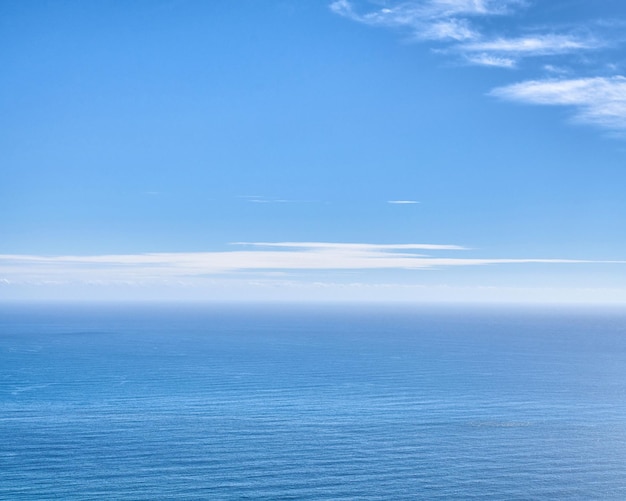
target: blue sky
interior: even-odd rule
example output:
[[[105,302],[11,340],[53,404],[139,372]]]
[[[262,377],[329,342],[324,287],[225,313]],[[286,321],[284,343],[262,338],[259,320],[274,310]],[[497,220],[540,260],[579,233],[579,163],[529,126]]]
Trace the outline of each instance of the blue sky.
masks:
[[[308,0],[28,1],[0,1],[0,273],[0,299],[348,300],[626,302],[626,29],[626,5],[620,0],[410,0],[406,1]]]

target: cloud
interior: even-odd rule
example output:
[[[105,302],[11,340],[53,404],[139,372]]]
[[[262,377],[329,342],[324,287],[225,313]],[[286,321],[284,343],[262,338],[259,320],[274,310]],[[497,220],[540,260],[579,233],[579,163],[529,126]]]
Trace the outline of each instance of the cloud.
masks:
[[[583,38],[572,35],[547,34],[514,38],[498,38],[467,43],[457,46],[455,50],[462,53],[466,60],[472,64],[508,68],[514,68],[521,57],[536,57],[556,55],[563,55],[588,50],[593,50],[602,47],[602,43],[590,38]]]
[[[581,50],[586,50],[599,48],[601,44],[594,40],[581,38],[571,35],[564,35],[549,34],[545,35],[530,36],[515,38],[498,38],[491,40],[470,43],[462,45],[462,49],[466,51],[483,52],[492,52],[510,54],[524,54],[535,56],[559,54],[563,54]]]
[[[408,30],[416,41],[435,41],[449,44],[447,48],[437,50],[441,53],[452,54],[462,57],[465,62],[476,65],[506,68],[514,68],[522,58],[571,54],[583,51],[595,50],[610,45],[601,40],[590,36],[582,36],[573,32],[567,33],[559,33],[559,28],[554,26],[546,28],[547,33],[535,33],[531,35],[511,37],[504,34],[497,35],[488,33],[487,24],[482,21],[495,16],[512,16],[522,8],[527,7],[530,3],[520,0],[412,0],[396,2],[385,2],[384,6],[368,12],[362,13],[355,7],[356,1],[344,0],[336,0],[330,4],[331,11],[354,21],[373,26]],[[525,29],[522,27],[515,27],[516,31]],[[530,26],[526,31],[533,31]],[[589,27],[581,27],[587,31]]]
[[[177,280],[202,280],[213,276],[274,271],[386,270],[397,269],[414,270],[464,266],[542,263],[547,264],[593,263],[597,261],[562,259],[536,259],[433,257],[415,251],[461,251],[466,249],[458,245],[435,244],[381,244],[313,242],[253,242],[237,244],[252,249],[215,252],[178,253],[156,253],[116,255],[70,256],[0,255],[0,274],[5,282],[18,283],[40,283],[56,281],[90,283],[170,283]]]
[[[375,250],[379,251],[383,250],[387,251],[392,250],[414,250],[418,249],[425,250],[467,250],[467,248],[458,245],[438,244],[380,244],[358,243],[342,243],[320,242],[278,242],[274,243],[270,242],[236,242],[232,245],[244,245],[260,247],[314,249],[341,250],[345,249],[360,250]]]
[[[623,31],[624,22],[618,19],[600,20],[578,26],[573,25],[565,26],[552,23],[540,27],[522,25],[519,11],[532,6],[531,2],[520,0],[391,0],[368,3],[378,6],[369,10],[359,7],[368,4],[362,0],[336,0],[329,4],[332,12],[354,21],[372,26],[409,31],[415,41],[440,43],[433,52],[450,57],[457,57],[467,64],[485,67],[515,69],[523,61],[545,58],[534,67],[544,75],[548,73],[559,78],[530,80],[494,89],[490,94],[505,100],[533,104],[570,106],[575,108],[574,120],[613,130],[626,130],[626,78],[618,74],[620,65],[608,63],[605,58],[573,58],[587,52],[614,49],[624,42]],[[497,26],[488,19],[496,16],[509,16],[510,20]],[[594,61],[601,76],[589,76]],[[574,77],[584,63],[585,77]]]
[[[512,68],[516,66],[516,62],[515,59],[504,57],[493,56],[485,53],[480,54],[469,54],[465,56],[467,61],[472,64],[482,66],[486,66],[506,68]]]
[[[626,77],[620,76],[590,78],[531,80],[497,88],[489,92],[493,96],[517,102],[541,105],[553,105],[570,106],[576,109],[574,117],[579,121],[610,129],[619,130],[626,129]]]
[[[502,15],[510,13],[514,7],[523,5],[527,2],[520,0],[412,0],[400,2],[387,2],[384,7],[364,14],[359,14],[354,7],[354,2],[349,0],[335,0],[330,5],[330,9],[335,13],[357,21],[373,25],[392,26],[410,26],[418,28],[423,27],[423,23],[428,20],[455,19],[462,17]]]
[[[245,200],[248,202],[253,203],[269,204],[276,203],[284,203],[293,202],[292,200],[273,198],[263,196],[247,195],[238,197]]]
[[[386,203],[393,204],[403,205],[410,204],[419,204],[420,202],[413,200],[390,200]]]
[[[320,203],[320,200],[304,199],[288,199],[282,198],[270,197],[259,195],[241,195],[236,197],[249,203],[260,204],[293,204],[297,203],[299,204],[308,203],[306,204],[315,203]]]
[[[525,4],[520,0],[430,0],[397,2],[367,13],[358,13],[354,6],[353,2],[346,0],[336,0],[330,4],[330,9],[335,13],[355,21],[373,26],[379,26],[391,28],[408,28],[417,39],[460,41],[476,39],[481,35],[472,26],[469,17],[503,15],[510,12],[513,7]]]
[[[479,35],[470,27],[469,23],[463,20],[452,19],[435,22],[429,25],[423,25],[418,33],[421,38],[433,40],[452,40],[459,41],[468,40],[476,38]]]

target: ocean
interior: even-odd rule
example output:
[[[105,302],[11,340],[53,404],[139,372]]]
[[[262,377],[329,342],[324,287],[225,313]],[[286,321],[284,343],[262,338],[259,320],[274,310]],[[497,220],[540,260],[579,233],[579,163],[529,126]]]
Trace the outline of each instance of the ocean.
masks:
[[[112,305],[4,305],[0,307],[0,499],[127,500],[392,500],[439,499],[522,500],[541,499],[626,500],[626,309],[353,305]]]

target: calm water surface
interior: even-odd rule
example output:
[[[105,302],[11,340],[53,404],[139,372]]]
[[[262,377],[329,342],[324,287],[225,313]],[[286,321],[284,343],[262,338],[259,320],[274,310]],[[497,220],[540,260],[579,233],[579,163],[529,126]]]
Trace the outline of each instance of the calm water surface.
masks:
[[[626,311],[611,310],[485,309],[384,307],[174,306],[4,306],[0,307],[0,499],[109,499],[132,500],[177,499],[299,499],[308,500],[363,499],[626,499]]]

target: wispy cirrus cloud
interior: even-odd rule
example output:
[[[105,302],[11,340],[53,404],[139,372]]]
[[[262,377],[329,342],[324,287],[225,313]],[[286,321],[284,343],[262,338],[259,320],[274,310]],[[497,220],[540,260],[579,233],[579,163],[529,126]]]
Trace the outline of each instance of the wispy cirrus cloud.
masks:
[[[104,283],[163,283],[178,280],[201,280],[213,276],[245,273],[344,270],[356,271],[401,269],[412,270],[435,269],[448,267],[537,263],[552,264],[594,263],[599,261],[571,259],[438,257],[423,252],[463,251],[467,249],[459,245],[437,244],[386,244],[307,242],[254,242],[237,244],[251,249],[213,252],[125,254],[113,255],[69,256],[0,255],[0,279],[9,283],[53,283],[57,282]]]
[[[485,53],[478,53],[476,54],[467,54],[466,57],[467,61],[474,64],[482,66],[492,67],[509,68],[513,68],[516,64],[516,60],[512,58],[508,57],[496,56]]]
[[[401,205],[411,205],[418,204],[421,202],[414,200],[391,200],[387,201],[388,204]]]
[[[583,25],[559,25],[555,23],[539,26],[525,26],[520,15],[521,10],[537,7],[534,3],[521,0],[393,0],[382,2],[368,2],[364,0],[334,0],[329,8],[337,14],[363,24],[407,31],[415,41],[439,43],[434,50],[443,56],[457,57],[471,65],[512,69],[520,66],[521,62],[544,58],[543,62],[535,67],[543,74],[561,75],[561,78],[543,78],[524,81],[494,89],[489,95],[507,100],[540,105],[561,105],[574,107],[576,121],[614,130],[626,130],[626,78],[619,74],[619,65],[607,63],[603,58],[595,58],[604,62],[596,67],[601,76],[589,76],[594,60],[582,55],[603,50],[608,54],[625,41],[622,32],[624,22],[619,20],[599,20]],[[496,25],[488,20],[496,16],[507,16],[507,22]],[[584,71],[584,77],[575,77],[580,71]]]
[[[438,51],[460,56],[468,63],[477,65],[508,68],[514,68],[521,58],[569,54],[577,52],[598,49],[606,45],[602,40],[574,32],[559,33],[557,26],[545,28],[547,32],[521,36],[488,33],[483,22],[488,18],[496,16],[511,16],[528,6],[528,2],[520,0],[412,0],[397,2],[386,2],[383,6],[363,13],[354,5],[358,3],[353,0],[336,0],[330,4],[330,9],[336,13],[357,22],[374,26],[408,30],[414,40],[443,42],[450,44],[444,49]]]
[[[575,108],[574,118],[579,121],[611,129],[619,130],[626,129],[626,78],[622,76],[588,78],[531,80],[493,89],[490,94],[503,99],[529,104],[569,106]]]
[[[502,15],[509,13],[513,8],[525,4],[523,0],[428,0],[387,3],[382,7],[368,12],[362,13],[355,7],[354,2],[347,0],[336,0],[330,4],[330,9],[335,13],[355,21],[374,26],[409,29],[415,38],[427,40],[437,40],[458,41],[475,39],[480,37],[480,33],[473,26],[470,21],[471,17]]]
[[[603,43],[595,39],[576,35],[550,34],[544,34],[510,38],[501,37],[467,43],[454,48],[463,54],[467,61],[478,65],[511,68],[516,66],[520,58],[527,57],[535,57],[563,55],[602,48]]]
[[[490,40],[469,43],[464,45],[462,49],[467,51],[512,54],[529,54],[535,56],[559,54],[569,53],[574,51],[595,49],[601,47],[602,43],[590,38],[582,38],[578,36],[570,35],[544,34],[546,35],[527,36],[515,38],[498,38]]]
[[[452,20],[462,20],[466,17],[502,15],[511,13],[515,8],[526,4],[526,0],[412,0],[396,2],[385,2],[382,7],[365,13],[358,13],[353,0],[336,0],[330,3],[330,9],[334,12],[357,21],[375,25],[389,26],[393,27],[400,26],[407,26],[421,29],[427,21]]]

